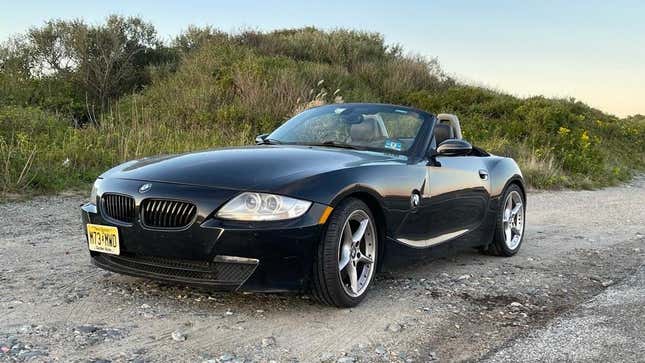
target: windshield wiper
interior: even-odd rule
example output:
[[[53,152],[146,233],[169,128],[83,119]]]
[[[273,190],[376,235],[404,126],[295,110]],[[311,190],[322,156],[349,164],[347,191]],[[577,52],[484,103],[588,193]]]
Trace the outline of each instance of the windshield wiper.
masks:
[[[331,141],[324,141],[320,143],[315,143],[309,144],[307,145],[314,146],[322,146],[333,147],[351,149],[358,150],[359,148],[355,146],[349,144],[336,142],[337,141],[333,141],[329,140]]]

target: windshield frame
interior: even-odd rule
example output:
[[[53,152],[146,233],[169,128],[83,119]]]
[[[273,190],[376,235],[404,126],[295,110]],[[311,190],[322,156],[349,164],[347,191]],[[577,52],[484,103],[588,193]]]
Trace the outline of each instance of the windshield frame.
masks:
[[[266,136],[266,139],[275,141],[281,145],[296,145],[320,147],[343,148],[370,151],[409,156],[418,154],[419,152],[423,153],[429,143],[428,136],[434,125],[436,119],[434,115],[425,111],[410,107],[392,104],[370,103],[338,103],[319,106],[308,109],[296,115],[285,122]],[[347,108],[363,108],[380,109],[393,113],[397,110],[404,110],[409,112],[413,112],[418,114],[422,122],[417,132],[413,142],[408,149],[401,151],[386,148],[365,146],[361,145],[347,144],[350,147],[340,146],[334,146],[333,144],[325,145],[321,143],[293,142],[283,141],[273,136],[278,129],[289,122],[295,121],[299,118],[303,118],[298,122],[303,122],[309,118],[303,117],[310,111],[319,110],[325,108],[335,109],[340,107]]]

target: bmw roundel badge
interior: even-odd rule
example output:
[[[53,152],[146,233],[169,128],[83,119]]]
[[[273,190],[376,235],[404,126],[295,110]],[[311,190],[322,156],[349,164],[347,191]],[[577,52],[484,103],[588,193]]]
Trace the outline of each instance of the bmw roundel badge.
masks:
[[[141,185],[140,189],[139,187],[139,192],[141,193],[145,193],[149,191],[151,189],[152,185],[148,183]]]

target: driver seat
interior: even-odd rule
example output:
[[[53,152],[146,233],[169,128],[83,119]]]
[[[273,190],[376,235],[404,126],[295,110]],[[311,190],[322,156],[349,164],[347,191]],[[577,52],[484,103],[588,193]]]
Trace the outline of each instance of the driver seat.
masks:
[[[454,138],[454,134],[453,129],[450,124],[440,123],[439,123],[435,125],[434,130],[434,135],[436,142],[436,146],[439,146],[443,141]]]
[[[379,119],[377,117],[371,116],[364,116],[362,122],[356,124],[352,124],[350,130],[350,136],[352,141],[357,142],[363,143],[367,143],[379,140],[385,138],[386,136],[384,133],[385,129],[383,125],[379,123]]]

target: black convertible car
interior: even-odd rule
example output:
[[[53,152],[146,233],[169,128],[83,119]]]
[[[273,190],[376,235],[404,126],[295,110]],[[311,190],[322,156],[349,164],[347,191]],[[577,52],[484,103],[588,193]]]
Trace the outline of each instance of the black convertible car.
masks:
[[[443,114],[436,116],[420,110],[401,106],[377,104],[333,104],[310,109],[292,118],[270,134],[259,135],[255,146],[228,148],[177,155],[146,158],[125,163],[102,174],[94,184],[89,202],[80,208],[92,261],[96,266],[119,273],[217,289],[264,291],[309,290],[320,302],[341,307],[355,306],[363,299],[378,267],[387,256],[388,246],[395,244],[421,249],[447,242],[467,243],[485,252],[502,256],[515,255],[523,240],[526,195],[521,172],[513,159],[491,155],[462,139],[459,121],[454,115]]]

